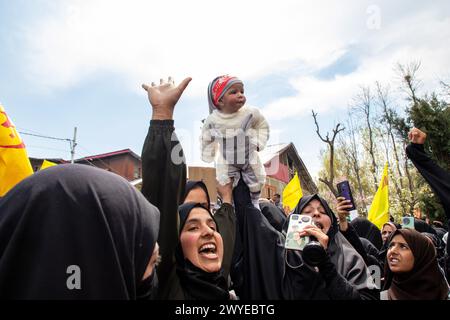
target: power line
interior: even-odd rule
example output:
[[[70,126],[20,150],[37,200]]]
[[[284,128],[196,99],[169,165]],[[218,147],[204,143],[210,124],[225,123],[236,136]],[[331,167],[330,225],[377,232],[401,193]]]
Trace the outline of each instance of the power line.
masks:
[[[71,142],[73,140],[67,139],[59,138],[48,136],[41,135],[28,133],[19,131],[20,135],[21,134],[32,136],[43,138],[56,140],[63,141],[67,141]]]
[[[19,133],[26,135],[33,136],[41,138],[49,139],[59,141],[65,141],[70,143],[71,161],[71,163],[74,163],[75,151],[75,147],[77,146],[76,137],[77,131],[77,127],[75,127],[74,130],[74,135],[73,139],[68,139],[60,138],[49,136],[38,134],[29,133],[25,132],[20,132],[19,130]],[[32,130],[27,130],[30,131]]]
[[[28,129],[21,127],[16,126],[17,129],[20,130],[27,131],[27,132],[36,134],[41,135],[45,135],[45,134],[34,130]]]
[[[29,148],[35,148],[44,149],[56,151],[60,151],[67,152],[67,150],[54,148],[44,147],[43,146],[29,145],[27,143],[26,147]]]

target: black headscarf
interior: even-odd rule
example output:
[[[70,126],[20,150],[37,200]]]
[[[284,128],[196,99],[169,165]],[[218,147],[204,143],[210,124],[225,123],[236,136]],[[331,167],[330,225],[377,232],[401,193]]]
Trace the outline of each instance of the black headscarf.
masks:
[[[274,204],[268,201],[266,202],[260,202],[259,205],[262,213],[273,227],[280,232],[282,232],[283,226],[285,224],[286,220],[286,216],[282,210]]]
[[[207,272],[195,266],[188,260],[184,256],[182,249],[181,243],[179,242],[176,249],[175,256],[177,264],[177,273],[180,279],[181,284],[183,288],[185,299],[192,300],[228,300],[229,296],[227,282],[223,274],[223,268],[217,272]],[[198,203],[185,203],[179,207],[180,226],[179,229],[180,234],[191,211],[195,208],[200,208],[205,210],[212,218],[215,221],[210,211]],[[218,225],[216,222],[217,232],[219,232]]]
[[[385,263],[385,276],[386,280],[384,288],[388,290],[388,296],[390,300],[446,300],[449,290],[445,279],[442,273],[439,269],[436,257],[436,251],[432,243],[423,235],[415,230],[409,229],[400,229],[392,233],[388,241],[389,244],[395,236],[401,234],[410,248],[414,257],[414,265],[412,270],[406,273],[399,274],[395,274],[390,270],[387,260]]]
[[[379,250],[381,249],[383,244],[380,230],[377,226],[367,219],[362,217],[358,217],[351,221],[351,224],[359,236],[368,240]]]
[[[437,236],[442,240],[444,236],[447,232],[444,228],[432,226],[432,227],[436,232]]]
[[[364,248],[365,252],[369,255],[376,257],[378,257],[379,253],[379,251],[368,239],[361,237],[360,236],[360,240]]]
[[[192,189],[201,188],[205,193],[207,198],[208,204],[208,209],[210,209],[210,199],[208,191],[206,186],[204,182],[200,180],[198,181],[193,180],[189,180],[186,182],[185,193],[182,199],[181,203],[183,203],[187,197],[190,191],[194,190]]]
[[[433,234],[437,234],[435,229],[433,228],[428,224],[424,221],[420,219],[414,218],[414,229],[420,233],[425,232]]]
[[[327,251],[331,261],[335,266],[337,271],[341,275],[358,290],[364,289],[368,289],[368,276],[366,264],[363,259],[356,251],[353,247],[339,231],[339,228],[336,216],[328,205],[326,201],[318,195],[311,195],[302,197],[294,211],[295,214],[300,214],[307,205],[313,200],[318,200],[324,208],[326,213],[331,218],[331,225],[327,233],[329,240]]]
[[[311,195],[303,196],[300,200],[297,206],[294,210],[293,214],[302,214],[302,212],[307,205],[313,200],[317,200],[321,203],[325,210],[325,212],[329,217],[331,220],[331,225],[329,229],[327,234],[330,238],[330,240],[333,238],[338,231],[339,230],[338,223],[337,219],[335,215],[332,211],[327,202],[317,194],[313,194],[315,195]]]
[[[439,265],[444,271],[446,267],[445,256],[445,244],[438,235],[424,232],[422,234],[428,237],[433,243],[436,249],[437,257]]]
[[[103,170],[83,165],[60,165],[37,172],[14,187],[0,202],[0,297],[11,299],[137,299],[139,294],[138,290],[142,285],[142,278],[150,259],[157,239],[159,227],[159,211],[122,177]],[[67,285],[71,274],[69,266],[79,267],[81,289],[70,290]]]

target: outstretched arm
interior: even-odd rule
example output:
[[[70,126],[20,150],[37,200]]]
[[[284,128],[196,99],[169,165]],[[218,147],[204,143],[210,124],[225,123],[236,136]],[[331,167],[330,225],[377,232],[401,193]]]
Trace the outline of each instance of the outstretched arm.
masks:
[[[152,84],[152,86],[145,85],[141,86],[147,91],[153,112],[149,130],[143,146],[142,157],[142,169],[143,177],[142,192],[146,198],[160,210],[161,215],[158,242],[160,247],[161,261],[157,269],[160,286],[159,299],[165,299],[178,295],[170,290],[180,287],[172,283],[177,280],[175,262],[173,257],[178,240],[178,205],[184,192],[186,177],[186,167],[182,148],[174,132],[173,119],[173,111],[178,100],[191,79],[187,78],[178,86],[174,85],[173,80],[169,78],[166,84],[162,79],[159,86]]]
[[[450,173],[435,163],[426,153],[424,149],[424,144],[426,140],[426,134],[417,128],[413,128],[408,135],[411,143],[406,147],[406,153],[408,157],[439,198],[444,208],[447,217],[450,218]]]
[[[150,86],[146,84],[142,85],[143,89],[147,91],[149,101],[152,107],[152,120],[173,120],[173,112],[176,104],[184,91],[188,85],[192,78],[189,77],[185,79],[176,87],[173,78],[169,77],[167,82],[160,78],[160,84],[158,87],[153,81]]]
[[[222,264],[223,269],[225,278],[228,279],[230,272],[232,260],[233,252],[235,246],[236,236],[236,218],[233,206],[232,205],[232,181],[224,186],[220,185],[217,181],[217,191],[220,196],[222,200],[222,205],[217,211],[214,216],[215,219],[219,227],[219,230],[223,240],[224,246],[224,254]]]

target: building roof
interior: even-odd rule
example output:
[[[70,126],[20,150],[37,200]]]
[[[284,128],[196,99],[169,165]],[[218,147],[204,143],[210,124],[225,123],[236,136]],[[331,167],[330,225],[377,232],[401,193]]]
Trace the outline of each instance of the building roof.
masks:
[[[292,143],[281,143],[279,144],[269,145],[264,148],[264,150],[260,151],[259,154],[262,163],[264,164],[268,164],[274,157],[278,156],[284,152]]]
[[[290,143],[283,143],[266,146],[266,148],[260,152],[259,151],[260,158],[264,165],[268,165],[270,161],[274,158],[279,156],[285,152],[289,152],[292,156],[297,159],[293,159],[299,166],[299,177],[303,176],[305,178],[303,183],[306,183],[308,187],[311,192],[317,192],[317,187],[314,182],[312,178],[303,161],[296,150],[295,146],[292,142]]]
[[[56,163],[61,164],[70,163],[70,160],[65,160],[61,158],[41,158],[29,157],[30,161],[41,161],[45,160]]]
[[[125,149],[117,151],[102,154],[96,155],[88,156],[81,158],[75,160],[75,162],[86,161],[90,161],[98,159],[102,159],[119,155],[125,154],[129,154],[135,158],[140,161],[141,159],[141,157],[129,149]]]

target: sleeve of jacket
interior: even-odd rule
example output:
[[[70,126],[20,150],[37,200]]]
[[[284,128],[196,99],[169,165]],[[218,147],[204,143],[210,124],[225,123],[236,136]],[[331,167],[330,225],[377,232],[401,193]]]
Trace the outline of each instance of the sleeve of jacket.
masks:
[[[348,224],[348,228],[345,232],[341,231],[341,232],[348,241],[361,256],[366,264],[368,264],[368,256],[360,239],[358,235],[355,230],[351,224]]]
[[[425,152],[423,144],[417,144],[411,143],[406,148],[406,153],[409,158],[423,177],[428,183],[440,200],[444,208],[447,218],[450,218],[450,173],[435,163]]]
[[[325,281],[327,289],[330,299],[335,300],[379,300],[379,295],[377,290],[371,290],[367,288],[361,289],[359,290],[345,279],[342,275],[341,276],[332,262],[328,256],[327,259],[318,266],[320,273]]]
[[[239,294],[241,299],[246,300],[250,299],[255,300],[273,300],[282,298],[281,286],[284,270],[284,239],[281,233],[275,230],[259,210],[255,208],[251,202],[249,190],[241,178],[233,191],[233,196],[235,207],[237,226],[239,231],[241,251],[240,264],[239,268],[242,284]]]
[[[150,127],[144,143],[142,154],[142,171],[143,177],[142,192],[145,197],[160,210],[161,215],[160,220],[160,227],[158,241],[160,248],[161,262],[158,266],[157,271],[160,289],[159,294],[159,299],[167,299],[175,296],[179,296],[180,287],[178,278],[176,274],[175,249],[178,243],[179,236],[178,227],[178,206],[184,193],[186,178],[186,169],[185,160],[182,148],[174,132],[173,120],[151,120]]]
[[[214,217],[218,225],[220,233],[222,237],[224,246],[224,253],[223,260],[222,264],[225,278],[228,279],[230,272],[232,257],[235,244],[236,232],[236,218],[235,214],[234,209],[229,203],[224,203],[215,214]]]
[[[258,151],[262,151],[265,147],[269,138],[270,134],[270,129],[268,123],[265,118],[259,110],[255,109],[253,113],[254,121],[253,125],[251,130],[253,131],[250,135],[253,144],[257,146]]]

